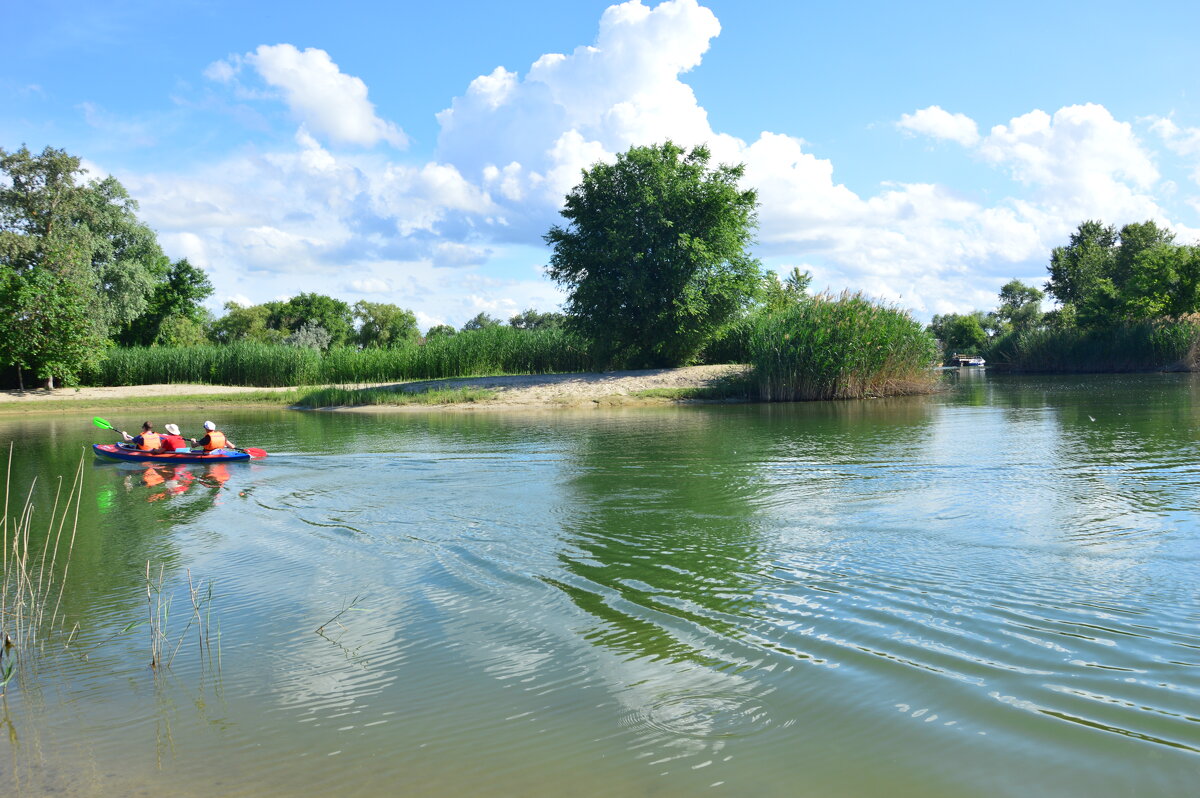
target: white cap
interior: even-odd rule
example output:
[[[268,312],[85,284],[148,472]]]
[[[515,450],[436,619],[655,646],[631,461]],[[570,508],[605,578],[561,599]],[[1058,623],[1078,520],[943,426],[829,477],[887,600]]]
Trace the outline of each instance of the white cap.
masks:
[[[211,431],[215,430],[215,424],[211,421],[205,421],[203,425],[204,429]]]
[[[178,436],[180,433],[179,427],[177,425],[168,423],[164,425],[165,431],[169,434]]]

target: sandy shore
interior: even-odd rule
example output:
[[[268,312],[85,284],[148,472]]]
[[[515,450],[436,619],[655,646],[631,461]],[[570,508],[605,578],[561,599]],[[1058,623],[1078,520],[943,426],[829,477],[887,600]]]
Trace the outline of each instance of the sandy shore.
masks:
[[[609,406],[636,402],[632,395],[643,390],[702,387],[727,376],[744,371],[744,366],[718,365],[678,368],[589,373],[485,377],[387,384],[383,386],[406,391],[420,391],[436,388],[480,387],[496,392],[495,399],[458,405],[428,406],[402,405],[394,409],[430,410],[439,407],[449,409],[477,409],[587,407]],[[286,388],[263,388],[190,384],[162,384],[120,387],[44,389],[0,392],[0,410],[21,408],[35,411],[37,403],[52,402],[61,408],[61,402],[77,403],[81,409],[101,403],[109,407],[123,399],[154,397],[222,396],[228,404],[237,394],[293,390]],[[359,409],[374,411],[389,410],[390,406],[373,406]]]

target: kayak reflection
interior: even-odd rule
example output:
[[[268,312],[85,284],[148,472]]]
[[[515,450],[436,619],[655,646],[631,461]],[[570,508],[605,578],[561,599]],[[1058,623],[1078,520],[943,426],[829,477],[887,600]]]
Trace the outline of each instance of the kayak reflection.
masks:
[[[171,466],[155,465],[140,468],[126,476],[124,480],[124,488],[127,493],[133,493],[142,489],[148,489],[146,502],[155,502],[181,496],[198,485],[209,489],[208,493],[215,495],[228,482],[232,475],[227,464],[221,463],[211,464],[179,464]]]

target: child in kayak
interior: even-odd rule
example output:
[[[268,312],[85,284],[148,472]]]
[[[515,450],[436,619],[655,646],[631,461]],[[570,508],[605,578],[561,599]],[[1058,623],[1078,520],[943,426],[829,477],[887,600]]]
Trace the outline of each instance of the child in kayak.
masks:
[[[169,423],[164,425],[165,434],[160,436],[161,440],[160,446],[152,451],[153,454],[172,453],[179,449],[184,449],[188,448],[188,443],[182,436],[178,426],[174,424]]]

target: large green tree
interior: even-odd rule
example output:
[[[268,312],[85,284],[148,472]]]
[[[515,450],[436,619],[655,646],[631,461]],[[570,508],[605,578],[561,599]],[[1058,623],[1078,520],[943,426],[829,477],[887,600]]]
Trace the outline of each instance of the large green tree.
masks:
[[[1066,246],[1055,248],[1052,253],[1046,290],[1061,304],[1061,315],[1075,319],[1081,327],[1100,328],[1141,318],[1161,301],[1144,301],[1140,286],[1146,285],[1145,265],[1152,261],[1165,267],[1180,251],[1173,242],[1175,234],[1151,221],[1127,224],[1119,230],[1093,220],[1081,224]],[[1198,309],[1194,304],[1187,312]]]
[[[598,164],[583,173],[583,180],[567,195],[562,213],[568,225],[552,227],[544,238],[553,248],[548,273],[569,292],[566,307],[569,325],[592,342],[594,356],[601,365],[678,366],[692,359],[715,333],[753,299],[762,282],[761,266],[748,252],[757,222],[757,193],[739,187],[743,166],[709,166],[710,151],[702,145],[687,151],[669,141],[660,145],[633,147],[610,164]]]
[[[999,292],[1000,305],[995,312],[996,326],[999,332],[1006,332],[1010,330],[1023,331],[1038,327],[1041,323],[1044,315],[1041,310],[1041,301],[1044,297],[1043,292],[1014,278],[1004,285]]]
[[[194,331],[202,329],[208,313],[201,303],[213,294],[213,288],[207,275],[203,270],[191,265],[187,259],[182,259],[171,264],[150,295],[145,311],[130,324],[119,339],[121,343],[146,345],[195,338]]]
[[[24,147],[12,153],[0,148],[0,270],[2,274],[5,328],[13,331],[0,342],[0,360],[33,370],[51,386],[56,377],[72,381],[80,370],[98,357],[105,340],[143,314],[156,282],[166,269],[166,261],[152,231],[136,218],[137,205],[114,177],[84,182],[80,159],[50,147],[35,155]]]
[[[353,314],[359,325],[357,336],[359,344],[364,347],[392,347],[408,342],[415,342],[419,337],[419,329],[414,312],[393,304],[359,301],[353,307]]]

